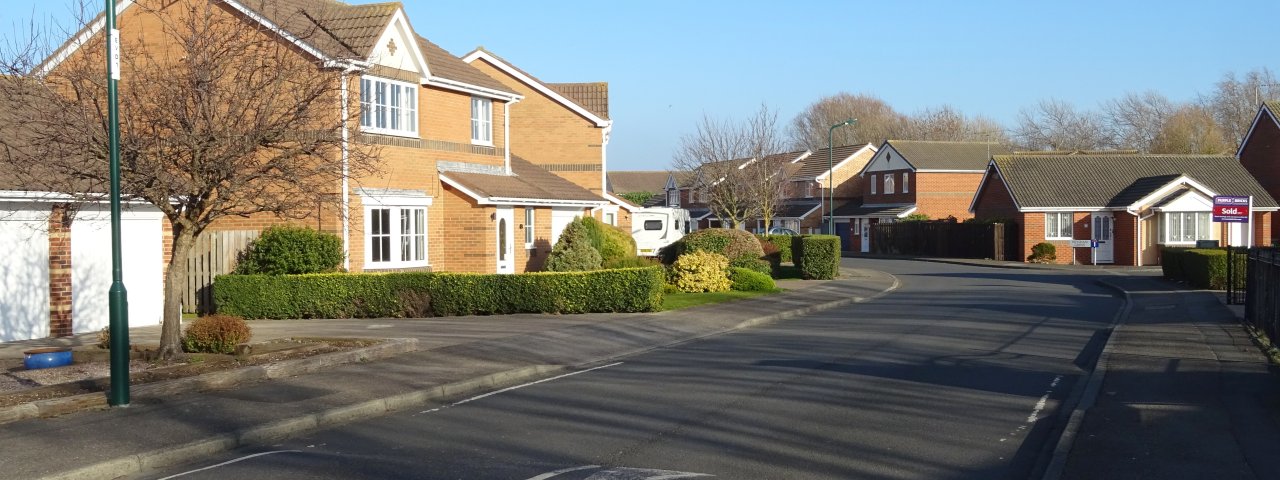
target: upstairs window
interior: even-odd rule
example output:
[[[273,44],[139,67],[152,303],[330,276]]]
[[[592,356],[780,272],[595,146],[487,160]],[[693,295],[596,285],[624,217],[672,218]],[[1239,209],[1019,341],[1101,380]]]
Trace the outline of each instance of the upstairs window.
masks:
[[[805,198],[812,198],[814,195],[814,182],[805,182]]]
[[[486,98],[472,97],[471,104],[471,120],[472,144],[493,145],[492,132],[492,100]]]
[[[418,102],[416,85],[408,83],[367,76],[361,78],[360,100],[361,104],[360,123],[362,130],[371,133],[405,136],[416,136],[418,132],[417,118]]]
[[[884,194],[893,194],[895,186],[894,183],[894,178],[892,174],[885,174],[883,179],[884,185]]]
[[[872,174],[870,178],[870,194],[877,194],[877,174]]]
[[[903,172],[902,177],[902,193],[909,193],[909,172]]]

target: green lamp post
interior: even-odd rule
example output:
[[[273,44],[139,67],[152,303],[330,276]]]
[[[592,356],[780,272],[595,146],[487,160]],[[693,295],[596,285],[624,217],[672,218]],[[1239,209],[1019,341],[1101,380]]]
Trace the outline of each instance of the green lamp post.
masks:
[[[129,404],[129,344],[127,292],[123,283],[121,243],[121,218],[120,167],[118,93],[117,84],[120,77],[120,36],[116,26],[116,0],[105,0],[106,5],[105,12],[106,31],[108,35],[107,49],[107,88],[110,171],[110,191],[112,258],[112,284],[109,290],[110,374],[109,406],[126,408]]]
[[[831,126],[828,133],[828,161],[829,165],[828,188],[828,199],[826,211],[828,219],[827,234],[835,234],[834,223],[834,191],[833,150],[832,139],[834,130],[838,128],[856,123],[858,119],[849,119]]]

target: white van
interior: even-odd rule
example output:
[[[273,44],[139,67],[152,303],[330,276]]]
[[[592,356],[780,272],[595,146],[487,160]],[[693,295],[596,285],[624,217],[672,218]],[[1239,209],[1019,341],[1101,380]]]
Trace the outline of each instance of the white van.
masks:
[[[686,232],[690,231],[689,221],[690,217],[688,210],[680,208],[664,207],[651,207],[635,212],[632,217],[632,233],[637,245],[638,255],[652,257],[658,255],[661,249],[681,239]]]

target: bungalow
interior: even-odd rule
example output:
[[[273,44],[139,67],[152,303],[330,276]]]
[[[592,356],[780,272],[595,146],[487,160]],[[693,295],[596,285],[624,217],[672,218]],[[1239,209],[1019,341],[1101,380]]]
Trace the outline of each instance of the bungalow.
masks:
[[[1280,198],[1280,101],[1267,101],[1261,105],[1247,134],[1243,139],[1236,155],[1244,167],[1273,198]],[[1280,243],[1280,230],[1273,229],[1270,238],[1260,244],[1274,245]],[[1272,217],[1270,222],[1275,223],[1277,217]]]
[[[844,239],[843,243],[848,251],[870,252],[870,227],[881,222],[894,222],[911,215],[922,215],[932,219],[965,219],[971,216],[967,208],[983,177],[987,162],[992,154],[1008,153],[1008,148],[996,144],[975,142],[887,140],[859,173],[863,195],[860,202],[849,202],[836,208],[834,214],[838,232]]]
[[[1012,221],[1022,227],[1014,250],[1028,258],[1033,246],[1044,241],[1055,245],[1058,263],[1076,262],[1089,264],[1158,265],[1160,249],[1169,246],[1194,246],[1198,240],[1213,240],[1232,245],[1246,245],[1271,239],[1271,217],[1280,206],[1234,157],[1222,155],[1085,154],[1029,154],[997,155],[992,157],[969,209],[977,219]],[[1217,195],[1253,196],[1252,223],[1213,224],[1212,220],[1212,198]],[[1072,247],[1071,240],[1092,240],[1098,247]]]

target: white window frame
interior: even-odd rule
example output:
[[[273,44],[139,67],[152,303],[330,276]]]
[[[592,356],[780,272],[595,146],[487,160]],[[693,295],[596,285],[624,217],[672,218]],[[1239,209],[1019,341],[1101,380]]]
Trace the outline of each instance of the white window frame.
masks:
[[[1197,240],[1211,240],[1214,230],[1211,212],[1193,211],[1176,211],[1172,212],[1160,212],[1160,243],[1166,245],[1195,245]],[[1177,216],[1179,229],[1183,231],[1178,233],[1179,240],[1171,240],[1171,228],[1173,224],[1171,220],[1172,216]],[[1187,240],[1181,238],[1185,232],[1186,221],[1188,217],[1192,220],[1191,238]],[[1203,231],[1200,227],[1204,226]]]
[[[805,198],[812,198],[814,195],[814,182],[804,182],[805,186]]]
[[[680,204],[680,191],[676,189],[667,191],[667,206],[672,207],[678,207]]]
[[[491,99],[473,96],[471,100],[471,143],[476,145],[493,146],[493,103]]]
[[[909,190],[909,172],[902,172],[902,193],[910,193]]]
[[[420,97],[417,84],[372,76],[362,76],[360,87],[360,130],[367,133],[409,137],[417,137],[419,133],[418,116]]]
[[[1046,212],[1044,224],[1045,226],[1045,240],[1069,240],[1073,239],[1074,231],[1074,212]],[[1065,217],[1066,222],[1066,226],[1068,234],[1064,236],[1061,235],[1063,226],[1062,222]]]
[[[535,230],[536,218],[536,210],[531,207],[526,207],[525,210],[524,226],[525,238],[525,249],[531,249],[535,248],[536,234]]]
[[[877,194],[877,174],[871,174],[870,189],[870,194],[874,195]]]
[[[417,268],[430,266],[430,235],[429,208],[432,202],[430,197],[384,197],[362,196],[364,213],[364,270]],[[373,231],[375,212],[387,210],[390,232],[384,235],[388,238],[386,245],[390,248],[390,259],[386,261],[375,261]],[[404,249],[407,245],[410,249],[410,253],[419,253],[421,258],[403,259]],[[405,231],[404,220],[409,220],[409,232]]]
[[[893,174],[885,174],[883,178],[884,186],[883,190],[885,195],[894,194],[895,183]]]

